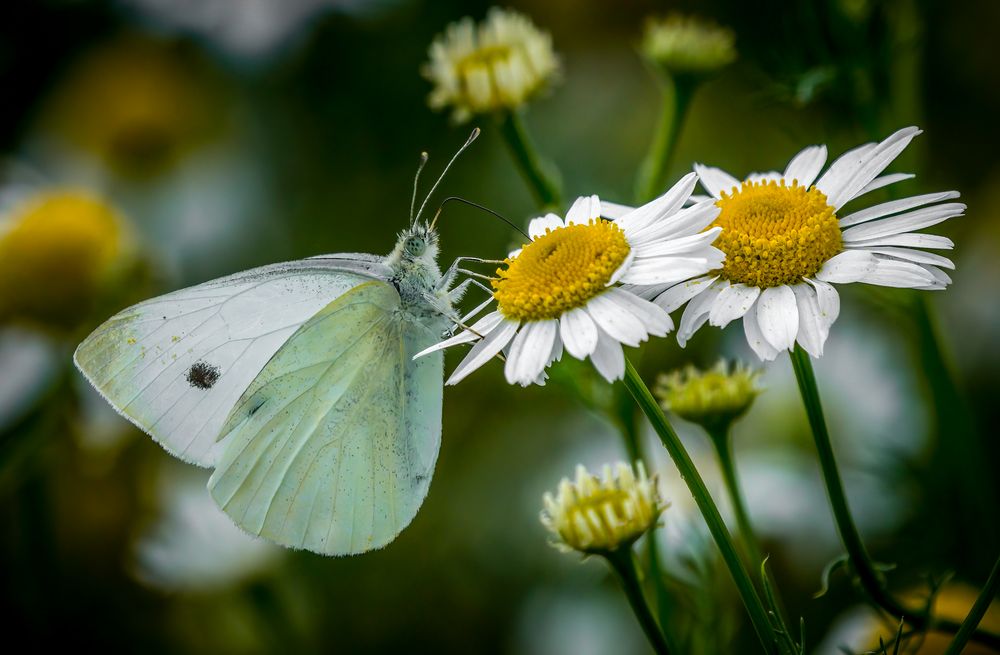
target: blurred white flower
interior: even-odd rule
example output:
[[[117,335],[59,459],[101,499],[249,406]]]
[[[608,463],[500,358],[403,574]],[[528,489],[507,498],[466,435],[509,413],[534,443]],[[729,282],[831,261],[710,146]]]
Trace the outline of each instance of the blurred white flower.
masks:
[[[423,75],[435,85],[427,101],[433,109],[451,108],[453,121],[460,123],[467,121],[474,115],[518,108],[546,87],[559,70],[559,63],[552,46],[551,36],[538,28],[525,16],[515,11],[493,7],[478,26],[470,16],[451,24],[434,40],[429,49],[429,60],[422,69]]]
[[[705,75],[715,72],[736,60],[735,35],[731,30],[693,16],[674,14],[660,19],[655,18],[647,20],[640,51],[651,61],[672,74],[689,75]]]
[[[304,32],[314,20],[333,10],[348,11],[368,10],[386,4],[389,0],[120,0],[120,4],[127,10],[136,13],[156,28],[199,36],[220,47],[223,51],[240,58],[264,58],[274,54]]]
[[[3,373],[0,377],[0,431],[22,417],[27,409],[51,383],[57,372],[61,363],[59,353],[48,338],[34,331],[13,327],[0,329],[0,369]]]
[[[157,518],[142,531],[134,543],[134,574],[143,582],[166,591],[207,591],[234,585],[264,571],[278,560],[283,549],[241,531],[216,505],[205,489],[209,472],[172,466],[168,461],[165,465],[159,487],[160,505]]]

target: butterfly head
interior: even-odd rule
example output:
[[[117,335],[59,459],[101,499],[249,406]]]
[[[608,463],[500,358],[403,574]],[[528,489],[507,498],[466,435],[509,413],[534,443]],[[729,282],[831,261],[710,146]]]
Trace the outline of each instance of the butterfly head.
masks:
[[[418,223],[400,233],[396,248],[393,254],[399,260],[417,261],[421,260],[433,262],[437,260],[438,249],[438,236],[436,231],[432,226]]]

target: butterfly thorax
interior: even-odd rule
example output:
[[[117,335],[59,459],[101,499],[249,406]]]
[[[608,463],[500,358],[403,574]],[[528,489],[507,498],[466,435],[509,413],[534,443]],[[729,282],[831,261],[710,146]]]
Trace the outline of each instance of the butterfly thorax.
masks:
[[[447,324],[453,312],[447,289],[442,283],[442,274],[436,260],[438,252],[438,238],[436,232],[424,226],[417,225],[410,228],[400,234],[395,248],[385,259],[385,263],[392,269],[393,275],[390,281],[399,293],[403,312],[406,317],[435,329]]]

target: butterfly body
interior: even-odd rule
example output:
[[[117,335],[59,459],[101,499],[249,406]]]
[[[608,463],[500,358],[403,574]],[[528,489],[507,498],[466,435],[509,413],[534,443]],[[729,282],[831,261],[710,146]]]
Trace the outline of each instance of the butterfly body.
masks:
[[[437,235],[430,226],[414,225],[402,233],[390,255],[339,254],[262,267],[155,298],[122,311],[97,329],[78,348],[73,358],[84,375],[121,414],[154,437],[170,454],[213,470],[208,489],[219,506],[244,530],[291,547],[332,555],[359,553],[388,544],[412,519],[427,493],[440,444],[443,365],[441,353],[414,361],[412,356],[436,342],[454,320],[453,268],[442,275],[437,263]]]

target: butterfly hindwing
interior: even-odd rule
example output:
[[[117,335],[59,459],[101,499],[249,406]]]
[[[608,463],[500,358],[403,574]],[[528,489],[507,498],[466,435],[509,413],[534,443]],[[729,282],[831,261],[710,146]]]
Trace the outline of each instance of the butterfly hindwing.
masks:
[[[388,283],[373,281],[362,284],[336,299],[301,326],[276,353],[244,393],[221,430],[221,453],[208,487],[219,506],[243,529],[288,546],[336,555],[359,553],[388,544],[412,519],[427,493],[440,444],[442,385],[442,355],[438,353],[412,361],[413,355],[436,341],[436,332],[402,316],[398,292]]]
[[[236,402],[271,357],[300,326],[333,299],[374,277],[385,277],[391,273],[376,262],[341,256],[266,266],[161,296],[128,308],[105,322],[80,345],[74,356],[78,367],[95,387],[120,413],[154,437],[169,453],[199,466],[213,466],[215,456],[213,450],[219,431]]]

